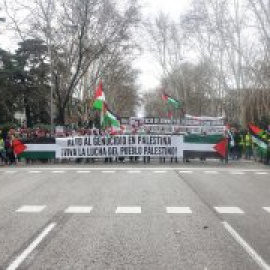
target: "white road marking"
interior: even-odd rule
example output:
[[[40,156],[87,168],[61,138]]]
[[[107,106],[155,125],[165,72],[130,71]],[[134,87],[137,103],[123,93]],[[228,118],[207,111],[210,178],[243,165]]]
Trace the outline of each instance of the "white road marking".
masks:
[[[37,174],[41,173],[41,171],[29,171],[30,174]]]
[[[189,167],[138,167],[136,168],[137,170],[148,171],[158,170],[177,171],[187,171],[191,170],[191,168]],[[52,167],[46,166],[48,167],[35,167],[36,170],[49,171],[55,170],[74,171],[82,170],[82,167]],[[235,168],[230,168],[230,171],[252,172],[258,172],[262,171],[261,169],[257,169]],[[110,167],[111,170],[122,171],[132,170],[135,168],[133,167]],[[92,171],[99,171],[104,170],[107,168],[101,166],[93,167],[86,167],[85,165],[84,169],[88,169]],[[227,172],[229,168],[225,167],[224,168],[218,167],[212,167],[211,170],[216,170],[220,172]],[[205,171],[205,167],[193,167],[192,166],[192,171]],[[26,168],[16,168],[16,172],[19,171],[29,171],[29,167],[24,167]],[[0,172],[4,172],[8,169],[4,168],[0,168]],[[268,170],[268,175],[270,172],[270,170]]]
[[[141,207],[135,206],[131,207],[117,207],[116,211],[114,212],[117,214],[141,214]]]
[[[65,211],[65,213],[76,214],[89,214],[93,209],[93,207],[91,206],[72,206],[68,207]]]
[[[77,171],[78,174],[86,174],[90,173],[90,171]]]
[[[46,207],[45,205],[23,205],[25,206],[21,206],[18,210],[17,208],[16,212],[21,213],[39,213],[43,211]]]
[[[56,171],[52,171],[52,173],[59,174],[65,173],[65,171],[62,171],[58,170]]]
[[[255,172],[255,174],[260,175],[267,175],[269,173],[267,172]]]
[[[6,270],[16,270],[20,265],[27,257],[41,242],[53,229],[56,225],[56,223],[52,223],[46,227],[42,232],[19,256],[10,264]]]
[[[106,170],[108,171],[102,171],[102,173],[104,173],[107,174],[105,173],[112,174],[116,172],[114,171],[110,171]]]
[[[192,174],[194,172],[192,171],[179,171],[179,173],[184,174]]]
[[[214,207],[217,212],[221,214],[244,214],[244,212],[241,208],[237,207]]]
[[[257,264],[264,270],[270,270],[270,267],[256,251],[240,236],[233,228],[230,224],[226,222],[222,222],[222,223],[225,228],[233,237],[244,249]]]
[[[13,174],[17,172],[18,171],[6,171],[3,173],[8,174]]]
[[[131,174],[134,173],[141,173],[141,171],[139,170],[130,170],[128,171],[126,172]]]
[[[230,174],[235,175],[242,175],[246,173],[242,171],[241,171],[230,171]]]
[[[165,171],[161,170],[163,171],[159,170],[157,171],[153,171],[153,173],[157,173],[158,175],[158,173],[163,174],[161,173],[166,173],[168,171]]]
[[[270,207],[263,207],[264,210],[270,213]]]
[[[188,207],[166,207],[166,212],[169,214],[192,214],[192,212],[190,208]]]
[[[220,172],[216,171],[204,171],[205,174],[218,174]]]

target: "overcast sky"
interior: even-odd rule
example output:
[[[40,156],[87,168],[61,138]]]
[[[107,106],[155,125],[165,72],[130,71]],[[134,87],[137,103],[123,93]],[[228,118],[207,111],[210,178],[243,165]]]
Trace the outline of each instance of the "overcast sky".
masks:
[[[189,5],[191,0],[139,0],[143,7],[142,11],[143,11],[144,18],[153,18],[158,15],[161,11],[167,14],[175,20],[179,20],[181,14],[183,14],[187,9]],[[141,87],[141,92],[145,92],[145,91],[158,85],[160,74],[158,67],[151,55],[145,51],[139,58],[135,63],[135,67],[141,71],[141,75],[139,77],[139,83]],[[4,47],[6,49],[12,49],[16,48],[16,46],[12,46],[12,42],[15,45],[16,41],[12,41],[10,37],[5,37],[4,30],[0,22],[0,47]]]
[[[143,7],[143,13],[145,17],[153,18],[158,15],[161,11],[167,14],[175,20],[179,20],[181,15],[187,10],[190,4],[191,0],[141,0]],[[153,88],[157,86],[161,75],[157,65],[151,55],[145,51],[143,55],[136,61],[135,67],[141,70],[141,74],[139,78],[139,83],[141,86],[141,92],[144,92],[149,89]]]

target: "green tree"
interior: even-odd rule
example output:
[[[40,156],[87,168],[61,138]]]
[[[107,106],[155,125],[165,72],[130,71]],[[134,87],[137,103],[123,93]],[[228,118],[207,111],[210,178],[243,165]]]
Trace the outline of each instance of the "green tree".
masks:
[[[17,108],[17,101],[16,103],[17,97],[16,88],[14,82],[14,75],[16,70],[16,66],[14,56],[8,52],[4,50],[0,49],[0,124],[2,124],[10,122],[14,122],[14,115]]]
[[[34,39],[29,39],[19,43],[19,47],[15,54],[15,58],[17,63],[17,68],[14,77],[19,97],[18,105],[25,111],[27,122],[27,126],[30,127],[37,123],[49,123],[49,110],[50,88],[48,84],[48,79],[49,67],[45,60],[46,59],[47,47],[42,40]]]

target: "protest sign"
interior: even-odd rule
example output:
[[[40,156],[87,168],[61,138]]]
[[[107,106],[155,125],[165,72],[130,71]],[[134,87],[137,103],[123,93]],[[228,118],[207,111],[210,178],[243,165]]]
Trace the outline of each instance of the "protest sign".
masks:
[[[56,138],[56,158],[93,158],[116,157],[143,156],[158,157],[183,157],[183,136],[179,135],[117,135],[115,136],[84,136],[61,138]]]

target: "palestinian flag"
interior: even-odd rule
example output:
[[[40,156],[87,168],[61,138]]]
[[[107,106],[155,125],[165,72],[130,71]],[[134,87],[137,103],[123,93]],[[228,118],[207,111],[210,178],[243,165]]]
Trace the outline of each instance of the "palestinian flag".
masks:
[[[27,139],[17,140],[16,144],[15,141],[13,143],[14,151],[18,157],[18,158],[35,159],[51,159],[55,158],[55,153],[56,149],[55,140],[54,138],[37,138],[33,139]]]
[[[172,106],[176,109],[179,109],[181,106],[180,102],[177,100],[171,97],[167,94],[163,93],[165,94],[162,94],[162,99],[167,102],[167,104]]]
[[[227,153],[228,144],[228,140],[226,138],[222,140],[217,143],[214,147],[214,148],[218,154],[220,154],[221,157],[225,158]]]
[[[27,148],[27,146],[20,141],[21,140],[15,139],[12,144],[13,144],[13,148],[14,152],[17,156],[24,152]]]
[[[187,158],[225,158],[226,156],[228,144],[227,139],[224,138],[223,135],[207,135],[192,134],[188,135],[184,135],[184,157]]]
[[[107,109],[104,114],[103,121],[103,126],[112,127],[119,129],[120,129],[120,122],[117,117],[118,116],[116,116],[108,109]]]
[[[102,111],[103,107],[103,105],[105,102],[105,95],[103,91],[102,82],[100,81],[97,89],[96,90],[94,99],[93,108],[96,110]]]
[[[249,124],[249,130],[251,134],[253,143],[255,143],[259,148],[262,152],[266,154],[267,152],[267,140],[268,139],[264,138],[265,131],[256,126],[252,124]]]

